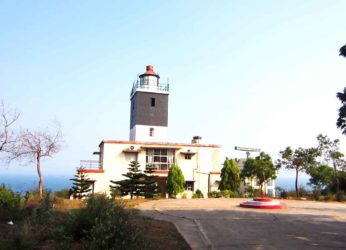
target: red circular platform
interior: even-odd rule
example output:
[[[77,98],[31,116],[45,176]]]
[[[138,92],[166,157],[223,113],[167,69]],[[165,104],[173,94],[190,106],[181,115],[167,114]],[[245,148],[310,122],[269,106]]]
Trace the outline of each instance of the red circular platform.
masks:
[[[278,201],[267,197],[256,197],[251,200],[245,201],[247,202],[240,203],[240,207],[250,208],[269,209],[281,209],[286,207]]]

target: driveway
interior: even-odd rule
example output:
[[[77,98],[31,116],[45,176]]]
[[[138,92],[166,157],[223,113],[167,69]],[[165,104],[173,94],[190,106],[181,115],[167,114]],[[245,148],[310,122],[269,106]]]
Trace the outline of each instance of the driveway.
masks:
[[[311,249],[346,249],[346,204],[336,203],[328,203],[309,201],[293,201],[287,200],[283,201],[288,207],[284,209],[270,210],[243,208],[239,207],[239,203],[248,199],[221,199],[172,199],[153,201],[140,204],[139,208],[144,215],[158,219],[173,222],[179,231],[193,249]]]

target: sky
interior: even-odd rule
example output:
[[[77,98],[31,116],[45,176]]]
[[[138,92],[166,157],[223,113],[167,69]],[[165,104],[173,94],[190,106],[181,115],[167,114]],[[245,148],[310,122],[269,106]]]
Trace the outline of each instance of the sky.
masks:
[[[43,173],[47,175],[73,175],[81,160],[97,159],[92,154],[103,139],[128,140],[130,115],[130,90],[138,75],[144,73],[146,65],[153,65],[156,72],[160,74],[162,82],[170,81],[168,141],[189,143],[194,135],[202,136],[203,142],[222,145],[222,162],[225,157],[238,158],[245,157],[245,153],[233,150],[235,146],[256,147],[270,154],[275,161],[279,157],[279,151],[289,146],[293,148],[317,146],[317,134],[323,133],[333,139],[340,138],[342,151],[346,153],[346,138],[335,126],[340,104],[335,93],[342,91],[346,84],[346,59],[338,55],[338,49],[346,43],[346,1],[341,0],[283,1],[181,1],[14,1],[0,1],[0,97],[8,106],[17,109],[21,114],[15,128],[44,128],[54,120],[61,122],[65,142],[59,154],[43,162]],[[2,173],[15,174],[36,173],[32,164],[14,162],[8,165],[2,161],[0,169]]]

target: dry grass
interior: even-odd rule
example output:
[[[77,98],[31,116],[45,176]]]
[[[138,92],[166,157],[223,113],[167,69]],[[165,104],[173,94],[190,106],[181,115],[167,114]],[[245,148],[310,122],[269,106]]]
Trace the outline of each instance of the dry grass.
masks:
[[[184,250],[189,250],[191,249],[184,239],[178,232],[176,228],[172,223],[163,221],[155,220],[147,217],[137,216],[135,221],[137,226],[143,233],[147,239],[150,244],[147,249],[164,250],[177,250],[175,249]]]
[[[85,203],[83,200],[79,200],[77,199],[73,200],[56,197],[54,199],[54,208],[58,210],[59,211],[68,211],[70,210],[83,208],[85,207]]]

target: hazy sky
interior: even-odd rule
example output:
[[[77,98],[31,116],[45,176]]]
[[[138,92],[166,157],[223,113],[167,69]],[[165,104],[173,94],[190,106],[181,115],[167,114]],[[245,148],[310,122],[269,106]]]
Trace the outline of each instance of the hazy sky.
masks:
[[[276,159],[279,151],[287,146],[298,147],[316,146],[316,136],[320,133],[326,134],[333,139],[340,138],[343,150],[346,154],[346,138],[336,128],[337,110],[340,104],[335,95],[346,86],[346,59],[338,56],[338,49],[346,43],[346,1],[291,1],[55,1],[12,1],[0,1],[0,99],[22,112],[17,126],[32,128],[43,128],[54,119],[61,121],[65,138],[65,148],[55,157],[43,163],[44,174],[73,175],[80,160],[97,159],[92,154],[103,139],[129,140],[130,92],[135,77],[145,71],[145,65],[152,64],[164,83],[168,77],[170,84],[169,117],[169,139],[173,142],[189,142],[195,134],[202,136],[205,143],[222,144],[222,157],[244,157],[246,153],[234,151],[234,146],[259,147]],[[5,163],[0,170],[4,173],[31,173],[36,170],[31,166],[20,166],[16,163],[8,168]]]

